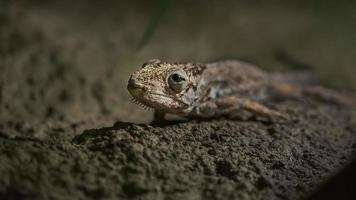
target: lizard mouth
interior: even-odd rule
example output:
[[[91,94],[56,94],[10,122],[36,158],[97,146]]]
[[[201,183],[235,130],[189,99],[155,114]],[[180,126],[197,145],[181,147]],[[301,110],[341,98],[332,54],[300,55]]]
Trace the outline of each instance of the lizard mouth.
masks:
[[[146,110],[152,110],[152,108],[147,104],[142,101],[137,99],[137,98],[132,95],[131,95],[130,99],[132,103],[133,103],[141,107]]]
[[[145,109],[145,110],[149,110],[152,109],[151,106],[146,103],[141,99],[143,95],[144,91],[144,89],[138,85],[136,84],[135,79],[134,80],[131,76],[128,82],[127,88],[129,92],[131,95],[130,100],[135,104]]]
[[[166,99],[166,100],[171,102],[171,105],[168,105],[159,101],[151,101],[144,99],[145,95],[139,95],[136,93],[132,93],[131,96],[131,101],[135,104],[145,109],[146,110],[150,110],[155,109],[164,110],[167,112],[174,113],[179,112],[178,110],[183,107],[187,107],[187,106],[184,102],[180,101],[178,101],[167,95],[156,93],[150,93],[149,95],[152,97],[157,97],[154,99],[162,99],[160,100]],[[174,105],[173,103],[174,101]]]
[[[135,104],[147,110],[154,109],[162,110],[166,112],[173,113],[179,113],[188,106],[188,105],[179,99],[175,98],[175,97],[160,93],[156,92],[149,92],[147,88],[141,85],[137,84],[134,80],[135,79],[130,78],[129,80],[128,87],[127,85],[128,90],[131,95],[131,101]]]

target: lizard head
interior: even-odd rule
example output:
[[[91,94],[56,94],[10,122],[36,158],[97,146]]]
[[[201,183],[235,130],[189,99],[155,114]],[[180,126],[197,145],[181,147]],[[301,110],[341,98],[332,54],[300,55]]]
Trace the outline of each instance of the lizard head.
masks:
[[[154,59],[148,61],[142,65],[141,69],[132,74],[129,79],[127,88],[133,98],[134,102],[140,105],[162,111],[167,113],[182,114],[188,111],[192,102],[192,96],[189,90],[192,84],[192,81],[187,72],[187,64],[181,64],[177,63],[173,64],[160,61],[161,60]]]

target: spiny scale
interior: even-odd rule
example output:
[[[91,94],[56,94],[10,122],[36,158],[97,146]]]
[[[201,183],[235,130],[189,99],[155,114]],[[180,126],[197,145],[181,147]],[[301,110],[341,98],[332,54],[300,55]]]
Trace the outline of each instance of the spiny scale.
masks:
[[[143,103],[137,100],[135,97],[131,96],[130,99],[133,103],[141,107],[146,110],[150,110],[153,109],[149,107]]]

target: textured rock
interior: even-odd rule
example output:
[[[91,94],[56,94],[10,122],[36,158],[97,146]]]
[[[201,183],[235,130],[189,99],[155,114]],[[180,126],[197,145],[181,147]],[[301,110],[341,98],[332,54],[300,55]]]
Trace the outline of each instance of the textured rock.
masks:
[[[149,125],[118,122],[111,127],[87,130],[70,140],[56,140],[42,141],[0,138],[1,162],[0,173],[2,178],[0,182],[1,194],[6,195],[62,199],[78,197],[95,199],[99,197],[106,198],[113,197],[143,199],[297,199],[305,197],[350,159],[352,154],[356,149],[355,118],[349,110],[335,106],[312,103],[310,105],[299,102],[286,102],[279,105],[279,109],[294,115],[293,119],[282,124],[256,122],[252,121],[235,121],[221,120],[184,122],[160,127],[153,127]]]

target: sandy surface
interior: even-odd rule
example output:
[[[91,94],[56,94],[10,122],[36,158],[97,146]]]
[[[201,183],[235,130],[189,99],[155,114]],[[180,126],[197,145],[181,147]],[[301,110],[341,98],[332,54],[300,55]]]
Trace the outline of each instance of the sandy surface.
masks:
[[[147,25],[158,9],[156,4],[123,3],[79,1],[72,3],[65,1],[36,1],[32,4],[23,4],[18,0],[14,5],[2,0],[0,8],[0,199],[107,199],[111,198],[156,199],[304,199],[316,188],[350,161],[356,149],[356,117],[354,108],[315,101],[286,101],[271,105],[276,109],[289,114],[293,117],[284,123],[264,123],[256,121],[231,121],[223,119],[199,122],[191,121],[158,127],[148,126],[152,113],[141,109],[130,102],[126,86],[127,76],[147,59],[155,58],[177,61],[207,61],[225,58],[244,58],[261,65],[266,69],[283,71],[293,67],[283,55],[288,55],[320,76],[323,83],[338,90],[355,91],[355,34],[353,4],[313,3],[255,3],[232,3],[227,5],[216,2],[208,4],[199,1],[171,3],[151,38],[140,51],[137,46]]]

